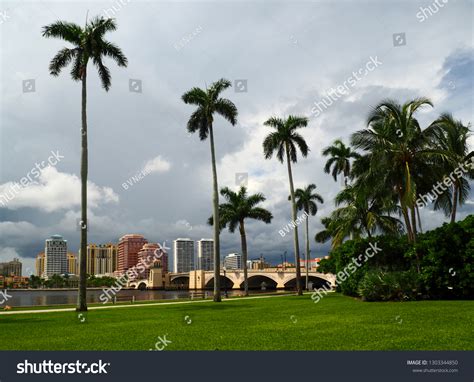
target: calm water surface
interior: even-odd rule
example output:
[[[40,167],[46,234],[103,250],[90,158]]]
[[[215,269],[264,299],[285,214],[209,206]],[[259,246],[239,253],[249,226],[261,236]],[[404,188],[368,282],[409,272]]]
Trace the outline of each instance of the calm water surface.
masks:
[[[58,305],[63,305],[76,304],[77,300],[77,290],[32,290],[30,291],[8,290],[8,295],[12,296],[6,303],[1,306],[8,305],[13,307],[18,306],[35,306]],[[163,300],[167,300],[190,297],[191,292],[186,290],[171,291],[157,290],[147,290],[143,291],[137,290],[121,290],[117,295],[119,300],[131,299],[134,295],[136,301]],[[90,303],[102,303],[99,297],[102,293],[102,290],[88,290],[87,295],[87,301]],[[239,290],[228,291],[228,296],[235,296],[242,295],[243,292]],[[260,290],[248,291],[252,294],[275,292],[275,290],[260,291]],[[210,297],[213,291],[207,291]],[[277,292],[283,293],[286,291],[282,290]]]

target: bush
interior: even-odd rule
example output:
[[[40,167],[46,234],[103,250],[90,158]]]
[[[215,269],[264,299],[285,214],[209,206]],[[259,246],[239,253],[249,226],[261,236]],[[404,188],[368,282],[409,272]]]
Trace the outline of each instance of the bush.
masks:
[[[394,272],[370,271],[365,274],[360,281],[359,286],[358,293],[365,301],[385,301],[394,300],[398,301],[413,300],[421,297],[421,289],[420,276],[413,270],[408,271]]]
[[[339,247],[331,251],[330,257],[320,262],[320,271],[332,273],[336,275],[345,269],[372,244],[377,244],[381,251],[361,264],[343,281],[338,283],[337,290],[347,295],[362,297],[368,301],[383,300],[402,300],[418,298],[422,296],[429,298],[474,298],[474,216],[470,215],[463,221],[444,225],[434,230],[418,235],[416,245],[409,244],[406,237],[384,236],[346,241]]]

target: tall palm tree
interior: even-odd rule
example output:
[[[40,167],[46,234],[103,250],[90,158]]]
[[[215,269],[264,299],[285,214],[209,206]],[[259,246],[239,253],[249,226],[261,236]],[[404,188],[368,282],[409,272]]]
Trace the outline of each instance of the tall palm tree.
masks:
[[[444,193],[437,198],[434,204],[434,209],[443,209],[446,215],[451,217],[451,222],[455,222],[458,204],[461,205],[469,198],[470,189],[469,178],[473,179],[474,175],[472,170],[464,172],[458,171],[455,172],[459,165],[467,161],[469,156],[469,147],[467,141],[470,135],[470,125],[464,126],[461,121],[455,120],[451,114],[444,113],[429,126],[435,130],[434,134],[436,138],[435,143],[439,148],[445,152],[444,160],[442,164],[444,175],[452,173],[455,178],[451,189],[447,189]]]
[[[226,187],[221,189],[220,194],[228,201],[219,205],[220,230],[227,227],[232,234],[238,226],[240,232],[244,274],[244,290],[245,296],[248,296],[248,276],[247,261],[248,257],[246,233],[245,228],[245,219],[253,219],[262,221],[269,224],[274,216],[267,210],[256,205],[266,200],[263,194],[259,193],[251,195],[247,195],[247,190],[245,186],[241,186],[238,192],[235,192]],[[213,225],[214,220],[212,216],[208,220],[209,225]]]
[[[360,161],[366,165],[365,174],[361,174],[369,184],[382,183],[386,184],[387,188],[395,192],[398,197],[407,232],[408,238],[413,243],[416,239],[416,227],[415,202],[418,194],[417,187],[421,177],[431,174],[430,162],[435,155],[440,154],[429,145],[431,139],[432,129],[422,130],[414,114],[426,105],[433,106],[428,98],[417,98],[401,105],[392,100],[385,100],[375,107],[368,117],[368,128],[357,132],[352,135],[351,142],[356,149],[363,149],[366,153],[365,158]]]
[[[291,163],[297,163],[298,148],[304,158],[308,155],[309,149],[305,140],[297,131],[300,128],[306,127],[308,123],[308,119],[304,117],[290,115],[285,119],[273,117],[268,120],[263,124],[276,130],[272,132],[264,139],[263,145],[264,155],[266,159],[270,159],[276,151],[276,158],[282,163],[286,160],[289,180],[293,222],[296,223],[296,204]],[[294,227],[294,244],[296,275],[296,286],[298,295],[302,295],[300,261],[298,231],[296,224]]]
[[[306,265],[305,269],[306,273],[305,287],[308,291],[309,275],[309,261],[310,257],[309,255],[310,251],[309,234],[309,217],[310,213],[313,217],[317,213],[318,209],[316,202],[324,203],[323,199],[320,194],[312,192],[316,189],[316,184],[310,184],[302,189],[298,188],[295,192],[296,204],[297,209],[305,211],[306,219],[305,235],[306,247]],[[288,200],[291,200],[291,194],[288,198]]]
[[[105,33],[117,30],[115,20],[101,17],[95,17],[83,27],[73,23],[62,21],[58,21],[43,27],[42,35],[47,38],[58,38],[70,43],[73,47],[64,47],[52,59],[49,66],[51,76],[58,76],[65,67],[72,62],[71,76],[74,81],[82,81],[82,100],[81,117],[82,121],[81,164],[81,223],[79,291],[77,311],[87,311],[86,296],[86,267],[87,245],[87,187],[88,165],[87,118],[87,67],[90,60],[97,69],[103,88],[108,91],[111,85],[111,77],[109,69],[104,64],[103,59],[107,57],[115,61],[118,66],[127,67],[127,59],[118,46],[104,39]]]
[[[213,217],[214,221],[220,221],[219,216],[219,203],[217,171],[213,127],[214,129],[214,114],[218,114],[228,121],[234,126],[237,122],[237,109],[233,102],[224,98],[220,98],[220,94],[226,89],[231,86],[231,82],[225,79],[220,79],[204,90],[198,87],[194,87],[183,95],[182,99],[185,103],[197,106],[197,108],[190,117],[187,124],[188,133],[193,133],[198,132],[201,140],[205,140],[209,136],[210,142],[213,184],[213,194],[212,198],[213,210]],[[221,302],[220,285],[220,250],[219,229],[219,225],[214,225],[214,302]]]
[[[331,173],[336,182],[338,174],[343,174],[344,178],[344,183],[347,187],[347,179],[350,174],[351,168],[351,159],[357,159],[360,155],[347,146],[339,139],[336,139],[332,145],[325,148],[322,152],[322,156],[330,156],[325,165],[324,170],[327,174]],[[332,172],[330,171],[332,166]]]
[[[316,242],[324,242],[332,238],[332,248],[339,247],[346,237],[357,238],[364,236],[371,237],[377,230],[383,233],[400,233],[402,229],[402,225],[400,221],[391,215],[397,212],[399,208],[392,197],[381,194],[377,194],[370,185],[358,184],[354,185],[350,185],[336,195],[335,203],[338,208],[328,217],[321,219],[325,229],[316,234],[315,238]]]

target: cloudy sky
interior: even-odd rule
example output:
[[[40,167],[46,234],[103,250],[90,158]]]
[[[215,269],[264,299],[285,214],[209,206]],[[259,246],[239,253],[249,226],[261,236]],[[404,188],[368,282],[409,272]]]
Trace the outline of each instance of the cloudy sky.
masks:
[[[44,240],[52,234],[63,234],[73,252],[78,250],[80,131],[80,84],[71,80],[68,69],[58,77],[48,75],[48,62],[66,43],[41,37],[41,27],[61,18],[83,25],[87,14],[116,17],[119,29],[107,37],[120,46],[130,61],[127,68],[119,68],[109,61],[113,86],[107,94],[101,87],[94,69],[90,66],[88,81],[90,243],[116,242],[125,233],[141,233],[150,241],[170,244],[177,237],[201,238],[213,236],[205,222],[211,211],[211,172],[209,143],[187,133],[186,122],[194,108],[183,103],[179,97],[193,86],[203,87],[222,77],[238,84],[223,94],[237,105],[240,114],[235,128],[219,118],[215,124],[219,185],[236,188],[236,173],[248,173],[249,192],[263,192],[267,198],[265,205],[275,216],[271,225],[252,221],[247,225],[250,258],[262,255],[276,263],[286,249],[291,259],[292,237],[277,234],[290,220],[286,167],[275,160],[264,160],[261,143],[269,130],[262,125],[268,117],[292,114],[312,116],[308,127],[302,132],[312,152],[294,166],[294,177],[297,188],[314,182],[325,201],[309,225],[311,238],[321,227],[320,218],[334,210],[333,198],[342,186],[323,171],[322,149],[338,137],[347,142],[351,133],[364,127],[369,109],[387,96],[402,102],[421,95],[431,98],[436,106],[418,114],[423,127],[447,110],[466,123],[473,121],[474,56],[473,37],[473,2],[467,1],[448,2],[440,9],[433,2],[399,1],[264,2],[147,2],[117,0],[102,2],[0,2],[1,66],[0,194],[29,174],[34,182],[16,194],[6,205],[0,208],[0,261],[19,256],[25,261],[24,273],[32,272],[34,256],[44,248]],[[330,89],[342,84],[372,60],[378,61],[377,67],[362,76],[342,95],[315,118],[311,111]],[[422,210],[423,225],[428,229],[442,224],[447,218],[427,208]],[[240,251],[238,234],[222,234],[222,254]],[[31,169],[54,154],[60,158],[58,164],[44,169],[37,179]],[[323,245],[311,241],[311,255],[326,255],[330,243]],[[458,219],[474,212],[474,192],[467,204],[460,208]],[[148,174],[136,184],[130,179],[144,169]],[[421,9],[431,7],[436,13]]]

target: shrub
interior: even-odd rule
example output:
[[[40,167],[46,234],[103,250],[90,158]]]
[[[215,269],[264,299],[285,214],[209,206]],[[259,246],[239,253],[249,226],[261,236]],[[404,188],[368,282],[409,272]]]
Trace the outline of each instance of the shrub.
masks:
[[[321,261],[319,271],[336,274],[344,270],[352,261],[365,252],[371,243],[376,243],[381,251],[355,269],[345,281],[339,283],[336,289],[346,295],[360,296],[369,301],[380,300],[401,300],[418,298],[422,295],[429,298],[474,298],[474,216],[470,215],[463,221],[444,225],[434,230],[418,235],[416,245],[412,245],[407,241],[406,237],[384,236],[346,241],[339,247],[331,251],[329,258]]]
[[[363,276],[359,283],[358,293],[365,301],[385,301],[394,300],[399,301],[414,300],[420,297],[422,288],[421,289],[420,276],[413,270],[407,271],[392,272],[376,271],[369,271]]]

